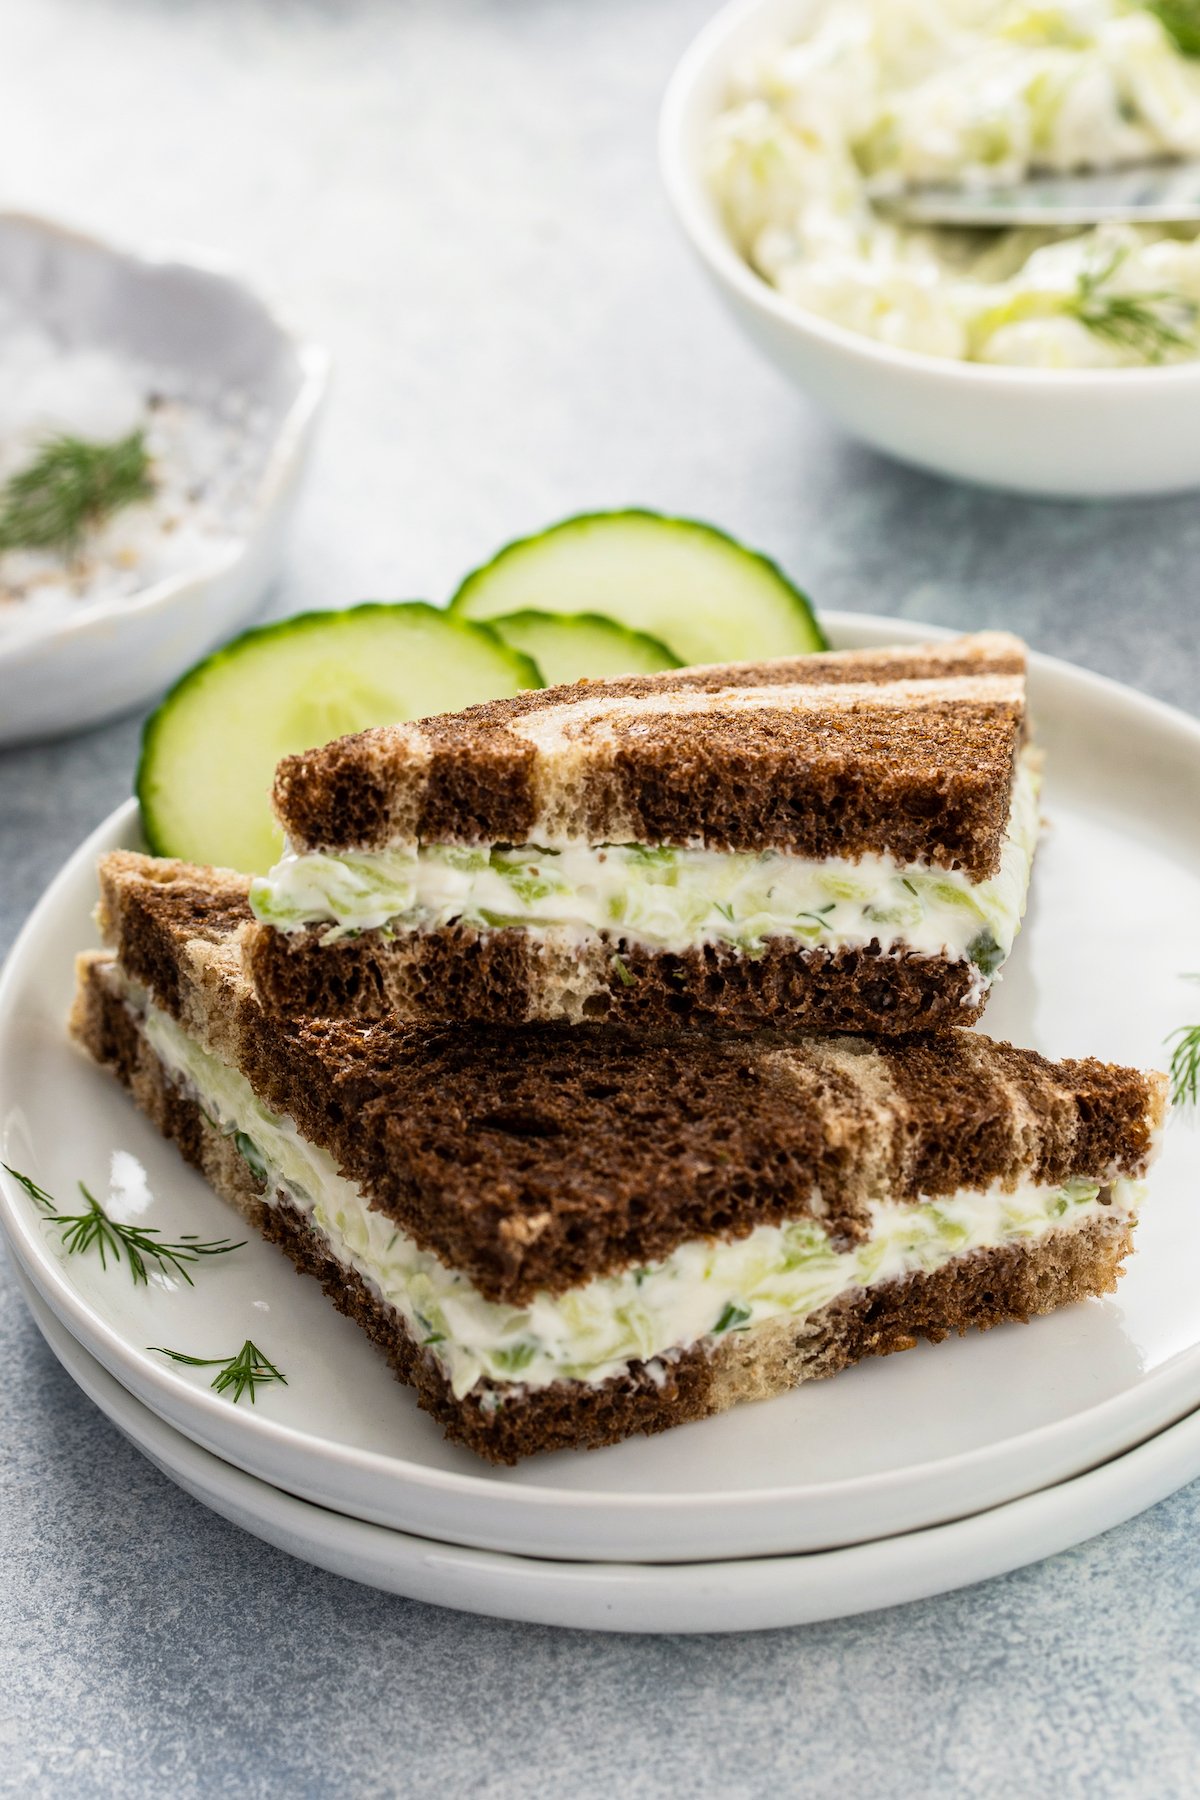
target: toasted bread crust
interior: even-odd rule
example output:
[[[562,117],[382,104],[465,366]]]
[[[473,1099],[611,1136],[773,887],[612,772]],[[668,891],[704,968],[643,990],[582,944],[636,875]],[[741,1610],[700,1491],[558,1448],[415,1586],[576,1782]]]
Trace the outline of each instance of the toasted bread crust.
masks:
[[[1163,1107],[1163,1078],[1087,1060],[1057,1063],[963,1031],[878,1042],[759,1033],[754,1039],[574,1028],[481,1032],[267,1018],[234,970],[214,990],[202,956],[199,984],[190,972],[195,954],[214,945],[191,935],[181,895],[197,884],[198,872],[180,864],[141,880],[138,859],[122,853],[106,861],[103,880],[122,889],[116,946],[130,974],[147,966],[139,942],[167,930],[178,944],[176,989],[154,996],[195,1035],[240,1068],[267,1105],[294,1118],[304,1137],[327,1148],[349,1178],[422,1244],[467,1273],[487,1298],[524,1305],[537,1291],[560,1292],[588,1278],[664,1256],[691,1237],[743,1235],[758,1225],[812,1214],[844,1242],[862,1236],[870,1199],[910,1200],[1025,1178],[1052,1183],[1077,1174],[1102,1181],[1143,1171]],[[105,958],[83,965],[83,986],[104,985]]]
[[[766,940],[753,958],[729,944],[710,944],[679,952],[658,951],[607,933],[580,944],[564,933],[539,936],[520,928],[477,929],[464,923],[394,935],[372,930],[325,946],[326,926],[285,934],[256,923],[245,934],[246,965],[263,1006],[279,1016],[312,1016],[514,1026],[540,1022],[601,1022],[637,1029],[745,1032],[763,1027],[892,1035],[973,1024],[981,1015],[987,1000],[970,961],[912,953],[884,954],[877,939],[863,948],[813,949],[785,936]]]
[[[364,732],[280,763],[274,790],[275,811],[297,848],[372,849],[398,842],[523,843],[575,839],[707,846],[719,850],[779,849],[816,857],[887,853],[904,862],[923,860],[985,878],[998,868],[1016,758],[1025,723],[1023,646],[1004,634],[982,634],[942,644],[833,654],[574,684],[471,707],[459,713]]]
[[[510,1464],[542,1450],[597,1447],[712,1415],[738,1402],[780,1394],[804,1380],[829,1375],[863,1358],[909,1348],[918,1341],[1028,1317],[1113,1288],[1132,1244],[1129,1223],[1117,1217],[1054,1233],[1032,1245],[977,1253],[937,1271],[854,1291],[802,1320],[778,1320],[749,1331],[693,1345],[650,1372],[640,1363],[602,1385],[562,1382],[540,1389],[502,1389],[483,1383],[458,1400],[435,1357],[411,1338],[399,1316],[331,1256],[315,1232],[286,1203],[269,1205],[243,1158],[166,1075],[129,1010],[111,994],[94,959],[85,969],[72,1022],[76,1035],[93,1057],[113,1071],[154,1124],[248,1222],[283,1249],[301,1272],[315,1275],[336,1307],[361,1325],[449,1436],[493,1463]]]

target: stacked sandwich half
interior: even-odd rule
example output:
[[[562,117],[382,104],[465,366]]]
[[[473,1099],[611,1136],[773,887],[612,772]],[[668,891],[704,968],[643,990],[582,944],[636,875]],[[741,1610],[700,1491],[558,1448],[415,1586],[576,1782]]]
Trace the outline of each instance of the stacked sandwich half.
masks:
[[[74,1031],[191,1162],[372,1336],[450,1435],[497,1462],[664,1428],[928,1338],[1042,1312],[1115,1285],[1164,1109],[1162,1078],[1089,1060],[1056,1063],[959,1028],[977,1019],[1020,925],[1038,823],[1038,763],[1027,733],[1022,646],[997,635],[920,648],[832,655],[574,685],[358,735],[280,765],[274,798],[289,852],[261,881],[120,852],[102,863],[100,921],[109,948],[82,959]]]

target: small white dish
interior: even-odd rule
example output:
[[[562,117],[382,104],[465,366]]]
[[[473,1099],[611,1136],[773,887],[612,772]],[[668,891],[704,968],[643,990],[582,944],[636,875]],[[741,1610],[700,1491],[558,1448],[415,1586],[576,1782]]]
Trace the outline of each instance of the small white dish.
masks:
[[[20,1266],[70,1333],[146,1406],[222,1459],[323,1506],[427,1537],[543,1557],[665,1562],[821,1550],[940,1523],[1039,1489],[1127,1449],[1200,1405],[1200,1323],[1193,1272],[1200,1263],[1200,1132],[1173,1125],[1139,1230],[1139,1249],[1117,1294],[1048,1317],[870,1363],[767,1403],[600,1452],[535,1457],[513,1470],[493,1469],[445,1440],[357,1329],[264,1241],[199,1267],[194,1288],[131,1285],[126,1271],[62,1253],[56,1233],[8,1176],[0,1177],[0,1222]],[[1033,910],[984,1022],[989,1032],[1061,1057],[1086,1052],[1147,1066],[1162,1065],[1165,1033],[1189,1016],[1197,993],[1178,976],[1195,965],[1195,924],[1200,915],[1200,724],[1117,685],[1045,658],[1032,660],[1032,707],[1048,752],[1048,831],[1035,872]],[[0,982],[0,1160],[29,1173],[70,1209],[81,1177],[100,1195],[145,1171],[144,1218],[172,1235],[242,1236],[237,1220],[119,1091],[65,1040],[74,953],[94,942],[95,858],[110,846],[138,843],[135,809],[127,805],[79,849],[36,908]],[[263,1389],[254,1408],[212,1393],[206,1371],[180,1368],[147,1349],[158,1344],[204,1356],[233,1353],[248,1336],[285,1372],[290,1385]],[[823,622],[841,647],[928,638],[929,627],[834,613]]]
[[[711,122],[727,101],[730,72],[739,59],[759,45],[802,36],[809,0],[733,0],[705,27],[685,53],[667,88],[660,119],[660,165],[670,202],[692,248],[739,326],[763,354],[847,430],[893,456],[945,476],[1033,494],[1067,497],[1128,496],[1189,490],[1200,486],[1200,362],[1134,369],[1064,371],[985,366],[893,348],[797,308],[753,270],[731,241],[705,179],[703,157]]]
[[[329,376],[326,351],[296,338],[255,294],[212,258],[189,251],[126,252],[34,216],[0,213],[0,301],[71,348],[96,348],[169,369],[203,393],[235,388],[265,413],[262,460],[249,516],[235,543],[204,562],[126,596],[83,603],[69,612],[11,611],[0,625],[0,745],[75,731],[119,714],[157,694],[253,611],[275,574]]]
[[[746,1631],[794,1626],[863,1613],[930,1597],[1028,1565],[1085,1541],[1155,1504],[1200,1474],[1200,1411],[1102,1467],[1018,1501],[930,1530],[816,1554],[664,1565],[554,1561],[471,1549],[391,1530],[316,1507],[230,1466],[174,1430],[136,1400],[77,1343],[24,1281],[24,1296],[50,1348],[77,1385],[166,1476],[218,1515],[264,1541],[319,1568],[389,1593],[466,1612],[570,1628],[655,1634]]]

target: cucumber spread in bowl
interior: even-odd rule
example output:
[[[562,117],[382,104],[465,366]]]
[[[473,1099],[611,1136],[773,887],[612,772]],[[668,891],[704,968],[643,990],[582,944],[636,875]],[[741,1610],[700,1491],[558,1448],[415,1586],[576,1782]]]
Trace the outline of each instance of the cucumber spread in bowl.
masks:
[[[1069,0],[1043,6],[1024,0],[811,0],[804,35],[791,44],[765,45],[735,71],[733,88],[706,146],[708,176],[735,242],[754,267],[796,305],[893,346],[948,358],[1024,366],[1100,368],[1183,361],[1200,356],[1200,234],[1192,227],[1115,225],[1075,230],[905,228],[873,203],[899,188],[928,181],[986,188],[1036,173],[1122,166],[1165,157],[1200,158],[1200,6],[1174,0],[1152,7],[1129,0]]]

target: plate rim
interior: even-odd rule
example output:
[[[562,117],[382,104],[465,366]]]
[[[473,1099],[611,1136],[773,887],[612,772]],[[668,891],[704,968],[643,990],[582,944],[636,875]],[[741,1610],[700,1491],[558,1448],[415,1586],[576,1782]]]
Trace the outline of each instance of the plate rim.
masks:
[[[877,1472],[821,1485],[819,1490],[795,1484],[751,1490],[723,1489],[692,1493],[622,1492],[499,1482],[489,1473],[445,1470],[399,1455],[338,1443],[262,1415],[236,1414],[224,1401],[171,1367],[154,1365],[97,1312],[44,1247],[9,1178],[0,1171],[0,1221],[17,1260],[64,1326],[123,1386],[130,1375],[139,1400],[177,1429],[232,1461],[229,1441],[269,1448],[272,1461],[311,1460],[338,1468],[355,1484],[382,1482],[407,1495],[446,1499],[526,1518],[525,1530],[544,1529],[544,1515],[637,1515],[651,1528],[666,1518],[731,1513],[741,1529],[772,1510],[801,1508],[816,1490],[826,1506],[853,1500],[867,1510],[880,1495],[962,1476],[1020,1445],[1029,1456],[1073,1429],[1081,1435],[1119,1411],[1141,1421],[1123,1432],[1126,1450],[1187,1414],[1200,1398],[1194,1364],[1200,1364],[1200,1342],[1151,1377],[1144,1388],[1116,1395],[1070,1416],[1003,1441],[892,1472]],[[137,807],[132,799],[119,806],[73,851],[35,904],[0,971],[0,1035],[43,916],[114,836],[136,839]],[[1129,708],[1155,727],[1180,737],[1200,763],[1200,721],[1162,701],[1064,660],[1030,652],[1030,678],[1058,678],[1083,687],[1103,709]],[[953,629],[872,614],[827,612],[821,618],[841,643],[918,642],[961,635]],[[1165,1398],[1156,1410],[1146,1405],[1147,1389],[1170,1396],[1185,1388],[1189,1397]],[[947,1518],[965,1510],[948,1502]]]
[[[207,1509],[276,1548],[343,1578],[387,1593],[478,1615],[481,1582],[488,1582],[485,1615],[564,1628],[663,1634],[777,1629],[868,1613],[933,1597],[1043,1561],[1114,1528],[1163,1500],[1200,1474],[1200,1409],[1090,1471],[966,1518],[885,1539],[825,1551],[671,1564],[555,1561],[416,1536],[314,1505],[228,1463],[161,1419],[98,1363],[18,1276],[18,1286],[39,1331],[64,1372],[130,1443],[170,1480]],[[374,1575],[388,1550],[407,1558],[407,1586],[364,1573],[364,1551],[376,1550]],[[524,1581],[516,1603],[490,1590]],[[839,1602],[837,1584],[857,1577],[857,1591]],[[420,1592],[411,1592],[414,1576],[424,1576]],[[589,1616],[565,1616],[577,1607]]]

